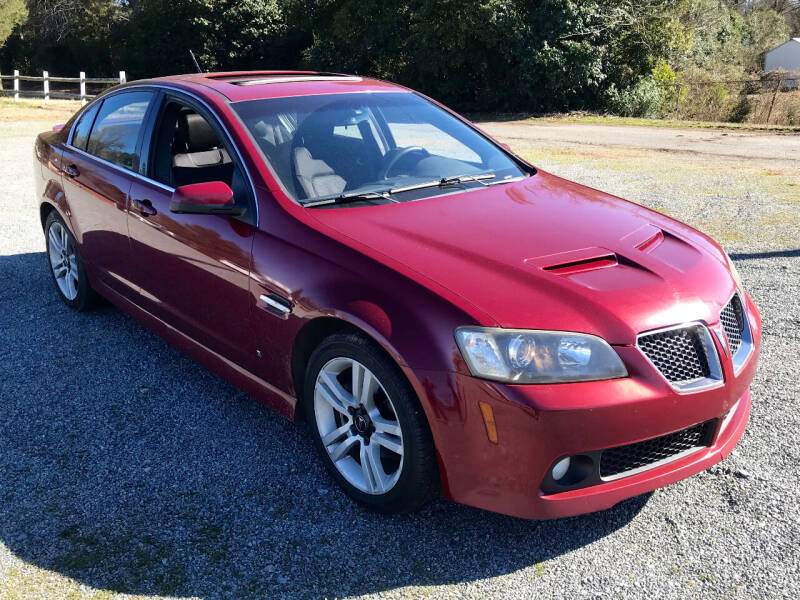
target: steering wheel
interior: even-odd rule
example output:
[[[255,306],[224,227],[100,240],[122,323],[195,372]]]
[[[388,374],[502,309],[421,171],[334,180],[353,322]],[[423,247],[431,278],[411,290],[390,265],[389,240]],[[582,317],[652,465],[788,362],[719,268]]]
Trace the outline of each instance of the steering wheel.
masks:
[[[380,171],[379,179],[386,179],[394,166],[404,157],[412,153],[417,152],[428,154],[428,152],[423,148],[419,146],[409,146],[402,148],[396,148],[389,152],[384,159],[386,162],[386,166]]]

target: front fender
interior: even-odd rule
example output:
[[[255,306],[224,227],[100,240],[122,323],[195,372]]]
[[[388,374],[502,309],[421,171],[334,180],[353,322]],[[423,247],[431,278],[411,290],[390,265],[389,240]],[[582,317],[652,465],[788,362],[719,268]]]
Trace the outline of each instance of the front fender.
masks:
[[[253,243],[251,310],[257,358],[255,371],[268,382],[291,395],[299,394],[296,358],[298,343],[319,343],[326,333],[336,330],[337,323],[361,330],[377,342],[407,374],[416,369],[466,372],[453,333],[457,326],[476,324],[473,318],[431,290],[379,262],[300,223],[279,210],[272,212],[262,211],[262,224],[270,224],[269,230],[258,231]],[[292,307],[291,313],[283,316],[270,312],[260,297],[273,294],[286,300]],[[322,320],[331,321],[331,327],[319,327],[315,335],[305,335]],[[300,353],[307,357],[313,350],[312,346]],[[302,246],[289,240],[303,240]]]

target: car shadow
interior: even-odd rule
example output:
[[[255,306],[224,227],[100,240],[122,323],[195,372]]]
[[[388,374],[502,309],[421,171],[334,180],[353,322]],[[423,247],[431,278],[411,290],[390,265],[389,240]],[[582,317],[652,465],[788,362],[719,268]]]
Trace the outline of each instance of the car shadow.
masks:
[[[751,260],[773,258],[779,258],[783,257],[788,258],[800,258],[800,249],[794,249],[792,250],[770,251],[763,252],[749,253],[732,252],[729,256],[734,260]]]
[[[648,496],[631,499],[605,512],[556,521],[525,521],[438,501],[411,515],[387,517],[367,512],[352,504],[332,483],[314,453],[303,426],[286,421],[197,364],[110,305],[79,315],[60,302],[47,270],[44,252],[0,257],[2,296],[0,362],[0,544],[28,563],[63,574],[89,586],[131,594],[163,594],[209,598],[315,597],[356,595],[401,587],[467,582],[512,572],[582,547],[627,525],[646,504]]]

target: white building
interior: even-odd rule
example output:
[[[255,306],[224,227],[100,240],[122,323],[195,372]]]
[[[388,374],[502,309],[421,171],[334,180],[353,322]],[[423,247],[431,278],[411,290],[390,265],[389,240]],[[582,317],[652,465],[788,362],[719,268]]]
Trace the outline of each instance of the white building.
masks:
[[[765,53],[764,62],[764,70],[768,72],[780,69],[792,73],[794,77],[800,77],[800,38],[793,38],[781,45]],[[796,87],[797,82],[793,83]]]

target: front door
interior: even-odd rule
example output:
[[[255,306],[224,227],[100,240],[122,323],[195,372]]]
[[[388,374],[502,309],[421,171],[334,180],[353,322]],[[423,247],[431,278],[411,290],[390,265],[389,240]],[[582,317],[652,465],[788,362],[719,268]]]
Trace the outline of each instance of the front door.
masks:
[[[253,209],[254,201],[241,167],[231,153],[230,142],[209,114],[183,100],[165,95],[150,139],[148,179],[135,182],[130,192],[131,204],[129,227],[135,273],[144,308],[208,348],[245,367],[252,366],[255,353],[249,315],[249,278],[252,248],[255,231]],[[173,190],[179,186],[207,181],[223,181],[234,189],[236,203],[241,203],[246,209],[242,218],[219,215],[179,214],[170,212],[170,202]]]

